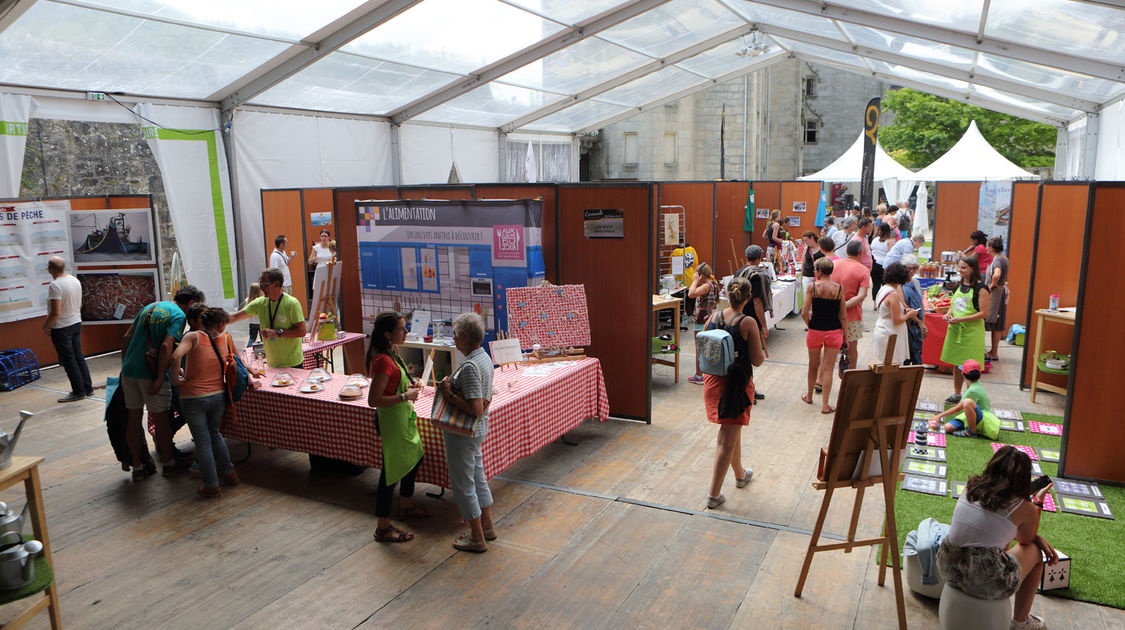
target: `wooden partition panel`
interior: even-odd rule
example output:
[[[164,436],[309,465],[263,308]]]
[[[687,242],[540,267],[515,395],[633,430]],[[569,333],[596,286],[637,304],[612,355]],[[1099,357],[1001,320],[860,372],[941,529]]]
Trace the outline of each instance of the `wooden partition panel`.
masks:
[[[979,210],[980,183],[976,182],[963,183],[959,182],[940,182],[936,183],[934,242],[934,256],[939,257],[942,251],[963,250],[970,244],[970,234],[977,229]]]
[[[1007,326],[1018,323],[1027,326],[1026,315],[1030,289],[1031,275],[1031,268],[1040,185],[1038,182],[1015,182],[1013,188],[1009,227],[1008,249],[1006,253],[1010,261],[1008,278],[1009,298],[1007,309]]]
[[[649,283],[642,280],[653,277],[654,184],[568,184],[559,186],[560,250],[558,280],[560,284],[585,284],[593,343],[587,348],[587,354],[599,358],[602,364],[612,415],[651,421],[651,296]],[[624,239],[585,239],[583,229],[583,210],[609,208],[624,210]]]
[[[758,181],[750,183],[755,192],[755,215],[753,223],[754,229],[750,237],[750,243],[759,245],[764,249],[767,245],[766,240],[762,235],[768,224],[768,219],[759,219],[756,215],[758,209],[767,209],[771,211],[775,209],[781,209],[782,199],[782,182],[770,181]]]
[[[1125,185],[1115,184],[1095,184],[1084,249],[1082,269],[1083,289],[1079,292],[1071,385],[1066,413],[1060,474],[1125,484],[1125,469],[1120,456],[1120,413],[1112,411],[1120,404],[1120,376],[1116,367],[1125,353],[1125,335],[1121,335],[1121,313],[1125,311],[1125,294],[1115,288],[1119,279],[1114,261],[1119,252],[1121,235],[1125,232]]]
[[[802,233],[810,229],[817,231],[814,226],[821,188],[821,182],[801,182],[791,181],[781,183],[780,204],[782,226],[789,231],[791,238],[799,238]],[[802,213],[793,211],[794,202],[805,202],[806,211]],[[790,217],[798,217],[800,221],[800,227],[789,227],[788,222]]]
[[[401,186],[398,190],[400,199],[413,199],[470,200],[474,199],[474,191],[472,186],[445,186],[441,185],[429,186]]]
[[[475,186],[474,199],[542,199],[542,241],[546,278],[554,284],[557,280],[557,186],[553,184],[481,184]]]
[[[309,294],[307,284],[307,259],[316,238],[306,233],[306,222],[302,210],[302,191],[297,189],[285,190],[261,190],[261,200],[264,235],[263,245],[267,267],[271,253],[275,247],[275,238],[283,233],[288,239],[288,249],[296,252],[296,259],[290,261],[289,268],[293,284],[293,295],[299,300],[303,307],[307,304]]]
[[[1090,185],[1086,183],[1045,183],[1042,188],[1035,243],[1035,250],[1030,289],[1029,311],[1027,315],[1028,331],[1024,353],[1022,385],[1030,385],[1032,362],[1037,359],[1033,356],[1036,340],[1034,310],[1048,308],[1051,294],[1060,294],[1060,306],[1067,307],[1077,305],[1081,276],[1081,259],[1089,200]],[[1065,324],[1045,322],[1043,331],[1042,350],[1054,350],[1065,354],[1070,353],[1073,340],[1073,327]],[[1040,381],[1060,387],[1067,387],[1067,376],[1040,374]]]
[[[749,242],[749,233],[744,230],[745,220],[745,208],[749,186],[749,182],[716,182],[716,208],[714,270],[718,278],[730,275],[744,264],[744,251]],[[735,251],[732,255],[732,243]]]
[[[49,336],[42,331],[46,316],[41,316],[0,324],[0,349],[27,348],[34,353],[39,364],[45,366],[57,364],[58,358]],[[84,355],[90,356],[120,349],[123,334],[131,322],[119,324],[86,325],[82,327],[81,341]],[[148,207],[152,200],[146,195],[70,198],[71,208],[77,210],[123,209]],[[114,265],[119,269],[135,268],[137,265]],[[68,198],[51,197],[42,200],[63,200]],[[76,269],[68,268],[67,273],[75,275]],[[102,384],[94,383],[96,387]]]
[[[715,182],[665,182],[657,184],[659,192],[659,201],[661,205],[679,205],[684,207],[685,221],[685,242],[696,250],[698,262],[706,262],[714,268],[715,220]]]
[[[342,188],[334,190],[334,204],[337,227],[338,249],[349,252],[359,252],[355,208],[355,200],[391,200],[398,199],[397,191],[393,188]],[[360,290],[359,255],[344,259],[341,275],[341,314],[344,331],[370,333],[364,326]],[[346,370],[350,373],[367,371],[364,362],[365,344],[351,343],[343,346]]]

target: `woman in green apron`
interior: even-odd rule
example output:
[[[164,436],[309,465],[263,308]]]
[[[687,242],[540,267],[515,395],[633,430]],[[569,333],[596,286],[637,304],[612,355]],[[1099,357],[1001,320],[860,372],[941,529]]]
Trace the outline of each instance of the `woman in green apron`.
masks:
[[[376,492],[376,515],[378,522],[374,537],[379,542],[399,543],[411,540],[413,535],[390,524],[390,511],[395,485],[401,481],[398,520],[406,520],[431,516],[429,511],[413,504],[414,478],[423,455],[423,450],[413,406],[422,388],[410,379],[404,363],[395,350],[396,346],[405,342],[407,330],[403,316],[395,312],[381,312],[375,319],[370,338],[367,359],[369,375],[372,379],[369,389],[368,404],[377,408],[375,424],[381,439],[383,464]]]
[[[968,360],[973,360],[983,364],[985,347],[985,326],[984,319],[989,311],[990,297],[988,287],[982,283],[977,257],[970,255],[962,258],[959,264],[961,283],[953,293],[950,310],[944,315],[944,320],[949,323],[941,355],[942,362],[958,367]],[[954,404],[960,401],[964,378],[960,369],[954,369],[955,393],[945,400],[949,403]]]

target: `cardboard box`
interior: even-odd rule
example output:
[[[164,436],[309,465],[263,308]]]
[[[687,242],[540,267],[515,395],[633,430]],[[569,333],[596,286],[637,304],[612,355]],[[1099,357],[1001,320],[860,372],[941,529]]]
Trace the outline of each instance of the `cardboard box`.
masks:
[[[1039,588],[1040,592],[1065,588],[1069,588],[1071,569],[1071,558],[1060,551],[1056,549],[1060,560],[1053,566],[1045,565],[1043,571]],[[1044,562],[1047,557],[1044,555]]]

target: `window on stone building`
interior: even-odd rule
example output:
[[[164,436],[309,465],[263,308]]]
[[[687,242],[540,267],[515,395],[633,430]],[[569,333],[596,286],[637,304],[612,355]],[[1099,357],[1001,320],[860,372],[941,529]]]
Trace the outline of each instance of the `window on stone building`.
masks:
[[[677,134],[674,132],[666,132],[664,135],[664,166],[676,166],[678,163],[678,153]]]
[[[804,93],[806,97],[812,97],[816,96],[816,78],[811,76],[805,78],[804,83]]]
[[[814,120],[809,120],[805,122],[804,137],[804,144],[817,144],[818,126],[818,122]]]
[[[634,132],[623,133],[624,157],[623,162],[625,166],[637,166],[639,159],[638,134]]]

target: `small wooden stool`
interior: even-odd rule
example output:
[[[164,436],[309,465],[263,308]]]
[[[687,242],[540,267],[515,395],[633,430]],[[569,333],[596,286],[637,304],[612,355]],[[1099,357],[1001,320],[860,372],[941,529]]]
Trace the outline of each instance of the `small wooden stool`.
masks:
[[[36,580],[24,588],[5,592],[0,590],[0,605],[11,603],[31,596],[44,591],[45,596],[23,611],[8,623],[0,625],[5,630],[14,630],[23,626],[44,609],[48,609],[52,630],[58,630],[62,627],[57,587],[53,573],[53,563],[48,536],[38,471],[38,465],[45,460],[40,457],[12,457],[12,466],[0,471],[0,492],[20,482],[24,482],[35,539],[42,543],[43,549],[40,557],[35,559]]]

